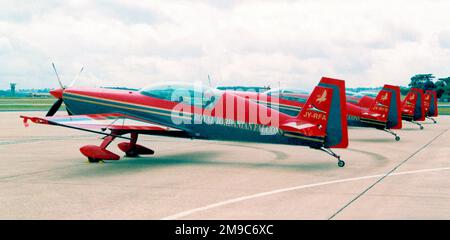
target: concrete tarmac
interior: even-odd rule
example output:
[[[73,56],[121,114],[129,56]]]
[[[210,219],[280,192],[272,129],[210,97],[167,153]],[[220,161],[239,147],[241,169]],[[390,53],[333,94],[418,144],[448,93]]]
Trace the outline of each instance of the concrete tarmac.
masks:
[[[78,149],[85,144],[97,144],[101,142],[98,135],[52,126],[31,124],[25,129],[18,116],[22,114],[43,116],[44,112],[21,113],[17,112],[1,112],[0,120],[0,219],[450,219],[450,116],[441,116],[437,118],[439,124],[425,123],[423,131],[411,123],[404,122],[404,129],[395,131],[401,136],[401,142],[396,142],[390,134],[373,129],[353,128],[349,130],[350,143],[349,148],[335,150],[346,162],[345,168],[338,168],[335,159],[319,151],[297,146],[191,140],[151,136],[140,136],[140,143],[156,151],[155,155],[136,158],[129,158],[90,165]],[[108,149],[123,156],[117,147],[118,139]]]

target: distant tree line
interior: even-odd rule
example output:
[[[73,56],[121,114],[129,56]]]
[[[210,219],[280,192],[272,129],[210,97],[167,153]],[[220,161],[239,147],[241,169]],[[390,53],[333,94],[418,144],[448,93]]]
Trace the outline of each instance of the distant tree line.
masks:
[[[402,93],[402,94],[406,94],[403,91],[404,91],[408,92],[410,88],[419,88],[426,90],[435,90],[437,93],[437,97],[441,99],[446,99],[446,100],[450,98],[450,77],[442,78],[438,78],[436,81],[436,77],[432,74],[417,74],[410,78],[412,79],[411,80],[409,84],[408,83],[409,88],[404,88],[402,88]]]

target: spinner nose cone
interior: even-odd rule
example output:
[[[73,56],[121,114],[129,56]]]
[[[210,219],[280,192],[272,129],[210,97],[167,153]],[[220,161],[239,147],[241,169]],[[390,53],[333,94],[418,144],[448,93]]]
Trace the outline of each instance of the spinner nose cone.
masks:
[[[58,99],[62,99],[62,97],[64,89],[60,88],[61,89],[55,89],[50,91],[50,94],[56,98]]]

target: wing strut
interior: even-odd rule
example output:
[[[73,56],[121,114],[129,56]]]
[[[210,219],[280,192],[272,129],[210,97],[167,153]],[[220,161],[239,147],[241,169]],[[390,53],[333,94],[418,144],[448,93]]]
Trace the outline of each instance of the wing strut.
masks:
[[[125,139],[127,140],[131,140],[131,138],[122,136],[123,135],[119,135],[111,133],[107,133],[99,131],[72,126],[62,124],[52,121],[47,120],[40,118],[33,117],[19,116],[24,119],[24,125],[26,126],[28,125],[27,121],[30,120],[35,123],[41,123],[58,126],[84,131],[98,134],[108,136]]]

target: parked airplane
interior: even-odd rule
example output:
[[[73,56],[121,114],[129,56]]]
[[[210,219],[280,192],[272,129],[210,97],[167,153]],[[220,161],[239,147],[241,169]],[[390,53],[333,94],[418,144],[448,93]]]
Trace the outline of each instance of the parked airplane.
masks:
[[[424,97],[424,106],[425,110],[426,118],[431,120],[435,123],[437,123],[437,121],[432,117],[437,117],[438,115],[437,96],[437,95],[436,91],[432,90],[426,90]]]
[[[337,159],[339,168],[346,164],[331,148],[346,148],[348,144],[345,98],[345,81],[323,77],[318,85],[314,89],[312,95],[306,100],[305,107],[295,116],[291,116],[226,91],[220,91],[204,86],[198,87],[193,84],[165,84],[155,85],[136,91],[96,88],[66,87],[50,91],[57,100],[45,117],[21,116],[26,127],[29,120],[35,123],[53,125],[100,134],[105,136],[101,145],[87,145],[80,148],[81,153],[88,158],[89,162],[98,162],[104,160],[119,160],[120,156],[106,149],[115,138],[125,139],[129,142],[122,142],[117,146],[131,158],[141,154],[154,154],[153,150],[137,144],[138,134],[143,134],[200,139],[255,142],[304,146],[323,151]],[[71,115],[65,116],[54,116],[63,102]],[[123,136],[130,133],[130,137]]]
[[[380,92],[373,98],[366,96],[362,96],[361,98],[353,97],[349,97],[347,105],[348,109],[348,113],[349,126],[370,127],[385,131],[395,136],[395,140],[399,142],[400,138],[392,129],[400,129],[402,128],[400,92],[400,88],[396,86],[385,84]]]
[[[389,133],[395,136],[395,140],[399,141],[400,137],[390,129],[400,129],[402,126],[401,120],[400,97],[400,87],[389,85],[385,85],[381,91],[375,95],[375,100],[367,96],[356,96],[356,94],[347,97],[347,114],[348,126],[365,127],[375,128]],[[261,96],[267,95],[270,100],[276,100],[280,104],[273,106],[267,105],[270,107],[278,107],[279,111],[292,116],[297,115],[304,105],[310,94],[303,90],[288,88],[273,89],[261,94],[248,92],[235,92],[235,94],[252,99],[254,101],[261,104],[268,104],[261,100]],[[318,102],[327,97],[325,91],[322,96],[318,96]]]
[[[411,88],[409,93],[407,94],[402,103],[402,119],[406,121],[408,121],[415,124],[419,126],[422,131],[423,127],[418,121],[424,121],[425,119],[424,93],[422,89],[415,88]]]
[[[403,101],[401,105],[402,120],[408,121],[417,125],[423,130],[423,126],[417,121],[423,121],[427,118],[431,120],[435,123],[437,123],[433,117],[438,117],[437,96],[436,91],[432,90],[428,90],[424,93],[422,89],[412,88]],[[361,104],[366,106],[372,104],[375,100],[372,95],[367,95],[363,94],[365,95],[361,98]],[[347,99],[352,99],[352,97],[347,97]]]

